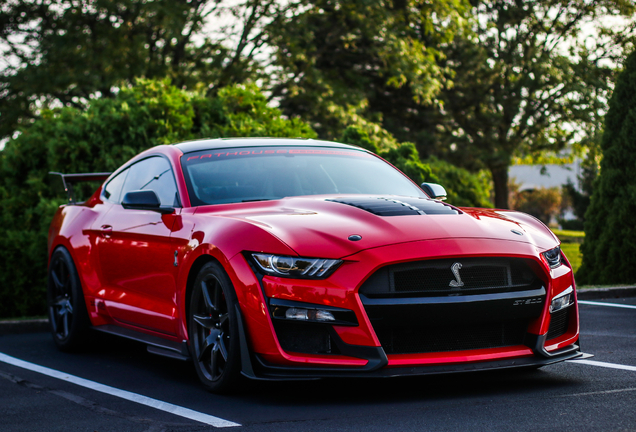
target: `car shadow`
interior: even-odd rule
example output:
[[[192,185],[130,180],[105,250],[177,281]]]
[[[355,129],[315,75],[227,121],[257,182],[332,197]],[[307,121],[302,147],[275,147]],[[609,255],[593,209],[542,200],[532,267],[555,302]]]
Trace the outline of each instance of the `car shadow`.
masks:
[[[564,393],[569,388],[581,385],[580,379],[556,370],[554,366],[548,366],[538,370],[522,369],[472,372],[437,375],[382,378],[363,377],[359,378],[327,378],[319,380],[261,381],[243,379],[235,392],[223,396],[209,394],[215,398],[234,399],[263,406],[337,405],[400,402],[483,397],[513,393],[539,396],[549,390],[559,390]],[[186,388],[192,394],[207,393],[199,381],[192,363],[166,358],[148,353],[144,344],[101,333],[96,335],[81,355],[92,361],[98,361],[111,364],[117,363],[120,368],[142,369],[144,375],[150,375],[164,385],[172,385]]]

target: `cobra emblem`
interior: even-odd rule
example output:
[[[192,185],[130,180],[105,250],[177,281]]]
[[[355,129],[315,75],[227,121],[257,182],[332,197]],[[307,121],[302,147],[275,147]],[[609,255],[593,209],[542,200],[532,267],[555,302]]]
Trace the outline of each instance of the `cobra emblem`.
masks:
[[[456,279],[456,280],[451,281],[449,284],[450,287],[460,287],[464,286],[464,284],[461,279],[459,272],[459,271],[462,267],[462,263],[456,262],[458,263],[454,263],[451,267],[451,270]]]

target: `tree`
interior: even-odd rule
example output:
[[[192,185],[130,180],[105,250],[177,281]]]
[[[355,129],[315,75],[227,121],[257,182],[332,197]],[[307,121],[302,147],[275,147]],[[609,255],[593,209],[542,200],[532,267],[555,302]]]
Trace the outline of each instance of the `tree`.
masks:
[[[358,118],[354,125],[347,126],[340,139],[341,142],[357,145],[373,152],[385,159],[403,172],[417,184],[424,182],[442,183],[448,194],[448,202],[457,206],[482,207],[491,207],[490,200],[490,181],[482,175],[474,174],[433,157],[422,161],[414,144],[406,142],[400,143],[388,132],[377,125]]]
[[[263,23],[286,8],[274,0],[245,0],[239,3],[208,0],[147,1],[143,0],[56,0],[46,1],[15,0],[0,4],[0,58],[4,59],[0,67],[0,139],[14,135],[17,129],[32,124],[41,110],[59,106],[85,108],[93,98],[113,97],[120,86],[134,83],[134,78],[170,78],[175,87],[193,89],[202,88],[211,93],[227,85],[246,82],[259,76],[260,66],[255,59],[264,43]],[[208,24],[211,18],[230,21],[230,25],[212,26]]]
[[[219,90],[216,97],[210,98],[198,93],[190,93],[170,85],[168,81],[139,80],[135,86],[121,88],[113,98],[103,98],[91,101],[87,109],[65,108],[42,112],[41,116],[18,137],[9,141],[0,153],[0,262],[4,263],[0,277],[0,317],[8,317],[44,314],[45,307],[48,226],[57,206],[65,202],[60,180],[47,174],[50,171],[67,172],[89,172],[112,171],[137,153],[152,146],[203,137],[269,136],[314,138],[315,134],[308,125],[298,120],[283,118],[279,110],[268,106],[266,99],[255,86],[230,86]]]
[[[459,1],[447,2],[341,2],[329,0],[306,1],[296,14],[280,18],[270,27],[270,42],[276,49],[275,63],[282,68],[280,84],[274,87],[273,96],[280,98],[280,107],[288,115],[298,115],[312,124],[321,137],[333,138],[341,126],[337,107],[352,107],[369,120],[378,123],[402,142],[414,142],[423,159],[433,155],[473,171],[489,169],[494,185],[496,207],[508,208],[508,169],[514,156],[559,151],[581,140],[585,134],[593,134],[603,115],[614,72],[611,62],[622,57],[622,47],[630,44],[634,34],[632,24],[603,26],[602,20],[609,17],[632,16],[635,4],[627,0],[577,0],[573,1],[491,0],[467,4]],[[584,30],[591,26],[597,31],[584,38]]]
[[[636,281],[636,230],[634,226],[634,214],[636,214],[636,179],[633,174],[636,163],[636,78],[636,51],[626,59],[624,69],[617,79],[615,89],[609,104],[609,110],[606,116],[601,146],[603,157],[601,161],[600,175],[596,182],[589,207],[585,216],[585,228],[586,236],[581,248],[583,256],[582,264],[576,275],[580,283],[595,284],[632,283]]]
[[[565,195],[570,202],[576,219],[568,221],[564,220],[559,221],[561,225],[564,229],[584,230],[585,215],[590,204],[595,182],[599,172],[600,154],[600,148],[593,144],[585,158],[581,163],[581,174],[577,177],[581,191],[568,179],[568,183],[563,186],[563,190]]]
[[[280,70],[272,89],[272,97],[280,102],[281,109],[289,116],[299,116],[309,122],[322,138],[337,139],[344,127],[338,112],[355,106],[370,121],[387,126],[388,116],[398,117],[409,114],[402,104],[405,98],[418,104],[432,101],[443,85],[444,72],[439,63],[444,45],[451,39],[463,22],[468,6],[467,0],[445,0],[432,2],[420,0],[380,1],[302,0],[291,14],[280,15],[267,26],[268,44],[274,48],[273,64]]]
[[[628,16],[634,13],[634,3],[622,0],[533,1],[492,0],[476,4],[471,31],[456,37],[447,54],[447,65],[453,72],[453,85],[446,87],[441,96],[443,109],[437,123],[441,130],[439,142],[418,143],[418,147],[424,154],[433,152],[468,168],[486,168],[491,172],[495,191],[495,207],[508,208],[508,172],[513,156],[546,152],[556,153],[579,141],[586,134],[593,135],[602,118],[614,75],[610,61],[621,57],[622,49],[633,38],[633,27],[615,26],[609,29],[598,23],[609,16]],[[583,28],[595,24],[598,34],[584,38]]]

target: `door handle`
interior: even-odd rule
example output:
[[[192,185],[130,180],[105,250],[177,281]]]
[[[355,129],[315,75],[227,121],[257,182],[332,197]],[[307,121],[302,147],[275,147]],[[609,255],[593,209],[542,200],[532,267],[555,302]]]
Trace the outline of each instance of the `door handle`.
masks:
[[[102,236],[105,238],[110,238],[112,233],[113,228],[109,225],[102,225],[101,228],[102,232]]]

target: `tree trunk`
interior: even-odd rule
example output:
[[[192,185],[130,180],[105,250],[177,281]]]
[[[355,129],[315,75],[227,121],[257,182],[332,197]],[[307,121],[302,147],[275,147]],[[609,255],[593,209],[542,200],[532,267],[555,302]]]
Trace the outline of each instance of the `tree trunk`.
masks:
[[[499,166],[490,168],[494,185],[494,189],[495,195],[494,199],[495,201],[495,208],[508,209],[509,207],[508,173],[508,165],[504,166]]]

